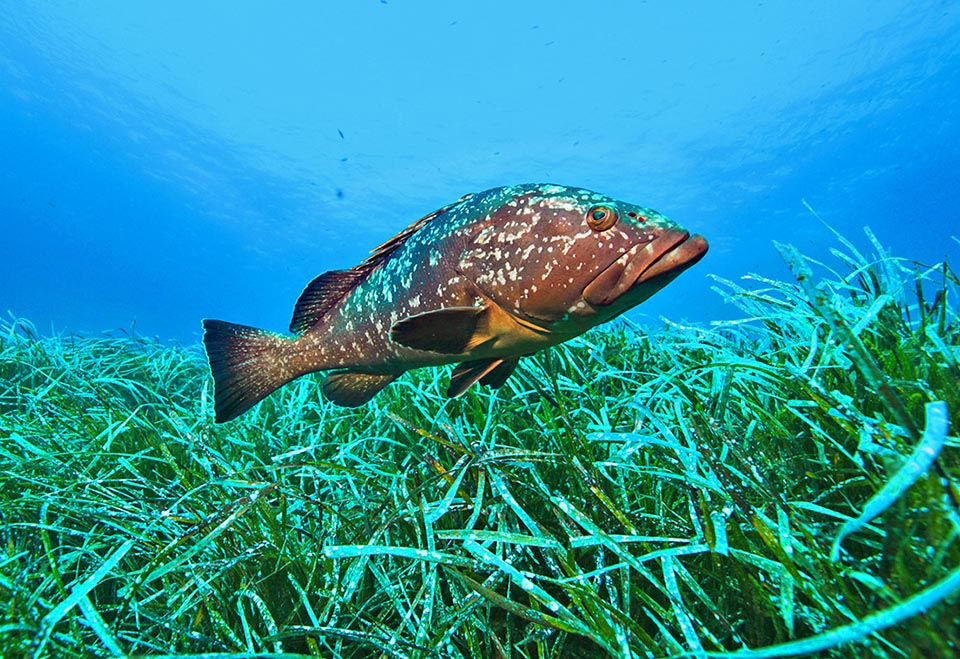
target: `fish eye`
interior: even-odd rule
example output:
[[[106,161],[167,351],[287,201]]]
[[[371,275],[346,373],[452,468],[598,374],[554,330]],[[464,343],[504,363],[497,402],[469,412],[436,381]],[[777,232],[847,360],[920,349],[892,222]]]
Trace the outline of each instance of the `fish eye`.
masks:
[[[586,215],[586,219],[589,226],[594,230],[599,232],[604,231],[610,228],[616,223],[619,218],[617,210],[611,206],[603,205],[599,205],[591,208]]]

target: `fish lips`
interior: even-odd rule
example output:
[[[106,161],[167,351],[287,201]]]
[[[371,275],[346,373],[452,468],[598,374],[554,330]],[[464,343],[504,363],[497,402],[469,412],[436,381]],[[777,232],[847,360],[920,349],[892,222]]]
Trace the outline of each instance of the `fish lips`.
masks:
[[[670,228],[652,241],[635,245],[600,273],[583,291],[583,299],[593,307],[604,307],[610,305],[632,290],[642,288],[645,294],[633,304],[639,303],[667,284],[680,273],[700,260],[709,248],[706,240],[699,234],[691,236],[685,231]]]

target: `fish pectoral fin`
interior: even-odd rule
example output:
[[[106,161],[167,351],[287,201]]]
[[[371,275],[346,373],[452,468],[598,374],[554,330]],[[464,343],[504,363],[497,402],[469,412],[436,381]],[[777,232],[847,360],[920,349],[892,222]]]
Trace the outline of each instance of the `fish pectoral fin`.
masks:
[[[367,273],[358,269],[351,269],[325,272],[311,281],[303,291],[296,303],[289,331],[299,334],[311,327],[314,323],[356,286],[365,277]]]
[[[371,374],[342,371],[327,375],[321,386],[324,396],[336,404],[346,407],[358,407],[369,401],[380,391],[399,376],[392,374]]]
[[[449,354],[458,354],[467,352],[496,337],[491,331],[490,305],[473,307],[448,307],[407,317],[395,323],[391,329],[391,341],[412,349]]]
[[[464,362],[458,365],[452,373],[450,384],[446,393],[447,397],[454,398],[460,396],[476,382],[482,381],[497,371],[504,363],[503,359],[497,358]]]

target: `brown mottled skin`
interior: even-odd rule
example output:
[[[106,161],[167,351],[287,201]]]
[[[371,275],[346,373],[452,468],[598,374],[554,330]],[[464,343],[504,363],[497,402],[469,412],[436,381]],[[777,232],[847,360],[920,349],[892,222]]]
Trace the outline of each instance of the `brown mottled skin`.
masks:
[[[322,274],[306,288],[296,306],[289,337],[220,321],[204,320],[204,340],[215,381],[216,421],[232,420],[278,387],[308,372],[337,369],[324,380],[323,393],[335,402],[349,406],[361,405],[406,370],[457,362],[448,395],[459,395],[476,381],[498,387],[506,381],[520,357],[570,339],[642,302],[703,256],[708,244],[653,210],[621,202],[587,190],[546,184],[531,184],[498,188],[466,197],[417,221],[354,268]]]

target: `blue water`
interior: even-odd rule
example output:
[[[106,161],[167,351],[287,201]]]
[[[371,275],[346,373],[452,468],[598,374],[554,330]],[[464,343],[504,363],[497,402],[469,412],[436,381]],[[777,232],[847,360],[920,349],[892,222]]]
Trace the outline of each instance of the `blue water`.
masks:
[[[735,279],[748,272],[788,277],[771,241],[789,242],[817,257],[838,244],[802,202],[855,242],[865,244],[861,228],[867,224],[895,254],[931,263],[950,257],[957,264],[960,201],[960,3],[911,1],[728,3],[554,2],[349,0],[283,3],[95,2],[0,0],[0,311],[33,320],[42,331],[96,332],[124,329],[190,344],[198,341],[202,316],[282,330],[301,288],[319,272],[353,266],[369,251],[417,218],[467,193],[505,184],[545,181],[581,186],[654,208],[711,240],[708,257],[630,315],[640,322],[723,320],[738,317],[710,288],[709,273]]]

